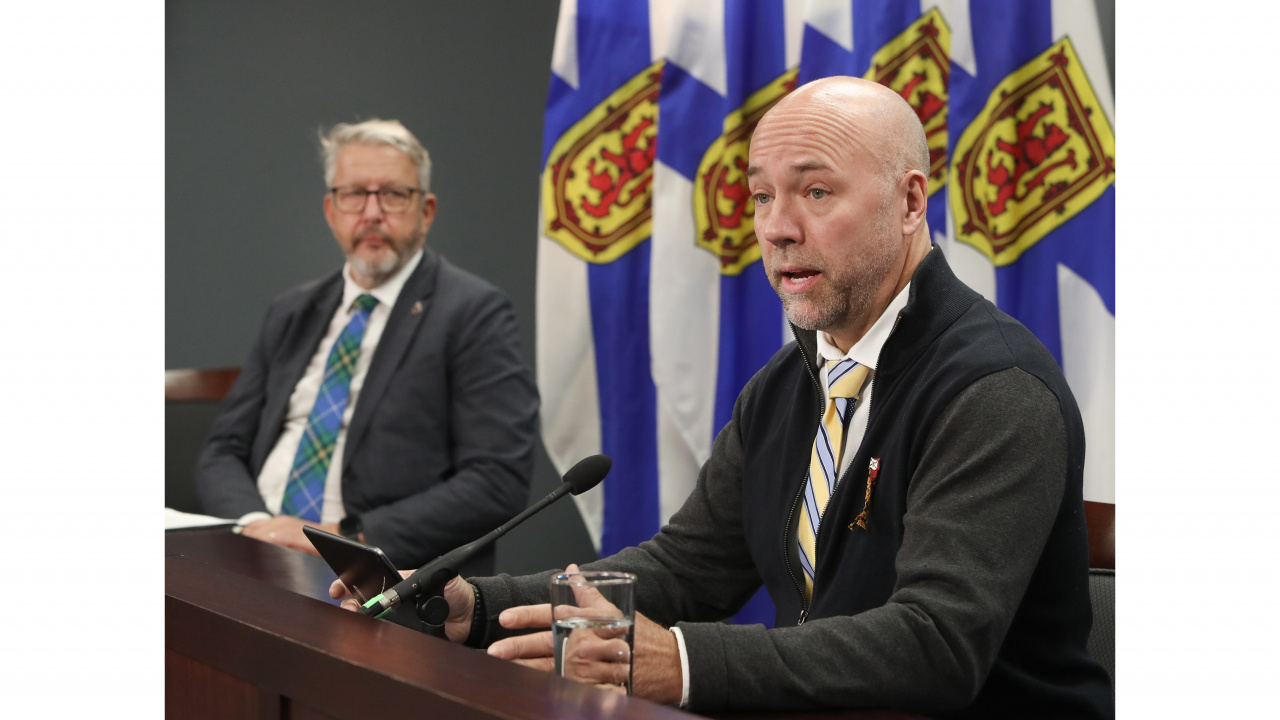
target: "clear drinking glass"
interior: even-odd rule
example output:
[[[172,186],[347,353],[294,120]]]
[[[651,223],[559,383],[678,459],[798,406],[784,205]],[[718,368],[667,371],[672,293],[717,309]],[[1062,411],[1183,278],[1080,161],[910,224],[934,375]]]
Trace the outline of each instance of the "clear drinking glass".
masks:
[[[556,673],[563,677],[590,684],[616,685],[631,694],[632,680],[632,656],[634,636],[634,589],[636,576],[629,573],[589,571],[556,575],[550,582],[551,605],[553,616],[553,644]]]

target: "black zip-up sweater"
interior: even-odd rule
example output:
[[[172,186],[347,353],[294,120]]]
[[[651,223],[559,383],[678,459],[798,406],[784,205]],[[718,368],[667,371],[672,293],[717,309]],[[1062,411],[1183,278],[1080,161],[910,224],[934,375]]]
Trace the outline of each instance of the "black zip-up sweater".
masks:
[[[813,602],[805,603],[793,549],[795,513],[822,407],[814,332],[797,331],[798,343],[784,348],[746,385],[686,504],[654,539],[587,567],[638,573],[637,608],[656,621],[681,627],[690,659],[690,708],[884,707],[955,717],[1112,717],[1114,710],[1108,676],[1084,648],[1092,617],[1087,592],[1087,538],[1082,505],[1083,431],[1076,404],[1054,359],[1029,331],[955,279],[940,250],[928,253],[912,277],[910,297],[876,364],[867,431],[824,514],[819,532]],[[546,575],[477,581],[491,622],[506,606],[546,601]],[[777,608],[776,629],[709,622],[732,615],[763,582]],[[880,464],[869,504],[865,492],[871,458]],[[492,621],[488,642],[503,634]],[[865,508],[865,529],[854,523]]]

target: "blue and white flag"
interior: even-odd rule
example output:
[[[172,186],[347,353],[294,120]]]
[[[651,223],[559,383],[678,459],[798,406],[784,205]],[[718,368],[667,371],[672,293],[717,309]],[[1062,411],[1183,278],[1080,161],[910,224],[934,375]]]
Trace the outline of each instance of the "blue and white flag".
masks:
[[[927,132],[933,164],[930,180],[928,223],[958,277],[1030,328],[1058,360],[1079,403],[1086,429],[1085,499],[1114,503],[1115,152],[1112,128],[1114,102],[1094,3],[1080,0],[931,0],[868,2],[861,0],[807,0],[800,83],[829,75],[867,76],[899,92],[915,108]]]
[[[581,458],[602,452],[613,457],[613,471],[599,488],[576,498],[595,547],[605,556],[651,537],[660,527],[655,390],[650,369],[649,308],[651,196],[662,63],[651,36],[650,8],[646,2],[613,2],[609,0],[563,0],[556,36],[544,131],[537,282],[537,366],[544,445],[561,474]]]

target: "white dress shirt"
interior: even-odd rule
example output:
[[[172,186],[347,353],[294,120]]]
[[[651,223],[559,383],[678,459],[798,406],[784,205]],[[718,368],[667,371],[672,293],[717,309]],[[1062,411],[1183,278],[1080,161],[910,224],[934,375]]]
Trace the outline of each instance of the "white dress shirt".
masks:
[[[350,264],[344,265],[342,275],[344,286],[342,298],[326,332],[290,398],[282,431],[257,478],[259,492],[271,514],[279,514],[291,469],[311,411],[318,395],[328,357],[336,340],[351,319],[351,304],[362,294],[370,294],[379,301],[370,314],[361,343],[361,350],[350,386],[348,402],[344,410],[325,484],[321,523],[336,523],[346,515],[342,500],[341,472],[346,434],[368,370],[391,311],[406,281],[422,259],[423,251],[419,252],[391,278],[374,289],[366,290],[351,280]],[[254,512],[240,519],[240,525],[265,517],[261,512]]]
[[[828,372],[825,361],[851,359],[870,368],[861,398],[855,407],[845,438],[845,451],[842,455],[838,475],[842,476],[849,467],[866,431],[874,384],[875,368],[882,348],[896,326],[898,315],[908,302],[910,282],[894,298],[882,314],[862,338],[851,347],[847,353],[841,353],[830,336],[822,331],[816,332],[819,369],[819,381],[822,388],[824,409],[827,401],[827,382]],[[684,637],[679,628],[674,626],[670,629],[676,637],[679,651],[683,686],[680,707],[686,707],[689,699],[690,675],[688,665],[688,655]],[[795,537],[793,533],[791,545],[795,545]]]

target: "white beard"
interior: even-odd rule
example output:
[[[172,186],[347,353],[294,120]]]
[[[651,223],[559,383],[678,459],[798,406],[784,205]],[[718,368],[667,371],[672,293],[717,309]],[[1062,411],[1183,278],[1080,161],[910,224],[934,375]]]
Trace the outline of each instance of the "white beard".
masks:
[[[371,281],[371,287],[375,287],[383,283],[402,267],[405,259],[394,251],[390,251],[380,255],[377,260],[371,262],[358,253],[353,253],[348,260],[355,275]]]

